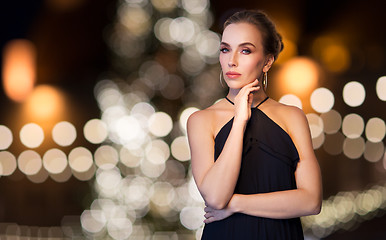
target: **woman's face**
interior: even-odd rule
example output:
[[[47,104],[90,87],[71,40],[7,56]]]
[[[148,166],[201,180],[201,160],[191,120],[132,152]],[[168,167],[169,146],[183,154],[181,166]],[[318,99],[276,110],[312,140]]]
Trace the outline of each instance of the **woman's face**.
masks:
[[[224,76],[224,78],[229,88],[235,89],[239,89],[258,78],[261,82],[262,71],[267,72],[273,62],[273,57],[267,56],[264,55],[264,50],[262,42],[263,41],[261,33],[256,26],[248,23],[235,23],[227,26],[223,31],[222,40],[220,47],[220,57],[219,57],[221,66]]]

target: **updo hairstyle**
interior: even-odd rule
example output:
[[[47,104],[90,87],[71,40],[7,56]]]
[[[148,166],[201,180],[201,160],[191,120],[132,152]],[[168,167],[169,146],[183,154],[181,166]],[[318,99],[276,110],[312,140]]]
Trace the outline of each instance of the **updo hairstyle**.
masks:
[[[235,13],[226,20],[223,27],[225,29],[228,25],[238,23],[249,23],[255,25],[262,34],[264,51],[264,55],[273,54],[275,61],[279,54],[283,49],[283,44],[281,35],[277,32],[274,24],[268,17],[264,12],[256,10],[244,10]]]

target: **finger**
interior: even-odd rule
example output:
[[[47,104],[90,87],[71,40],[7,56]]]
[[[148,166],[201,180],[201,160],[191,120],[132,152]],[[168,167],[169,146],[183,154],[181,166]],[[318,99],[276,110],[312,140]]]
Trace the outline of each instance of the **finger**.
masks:
[[[205,207],[204,210],[205,212],[209,212],[213,210],[211,207]]]
[[[215,220],[212,216],[211,218],[205,219],[203,222],[206,224],[216,221]]]

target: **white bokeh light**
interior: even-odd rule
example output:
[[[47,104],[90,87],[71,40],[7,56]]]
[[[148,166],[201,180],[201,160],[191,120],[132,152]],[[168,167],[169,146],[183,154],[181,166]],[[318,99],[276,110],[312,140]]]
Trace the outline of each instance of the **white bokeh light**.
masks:
[[[311,133],[311,136],[313,139],[319,137],[323,132],[324,126],[323,121],[317,114],[313,113],[310,113],[306,115],[309,125]]]
[[[156,112],[149,118],[148,123],[148,127],[150,132],[155,136],[159,137],[163,137],[169,134],[173,127],[173,123],[172,119],[167,113],[163,112]]]
[[[106,123],[99,119],[91,119],[86,123],[83,130],[84,136],[88,141],[94,144],[98,144],[103,142],[107,137],[108,136],[108,132]]]
[[[72,144],[75,140],[77,135],[75,127],[71,123],[64,121],[57,123],[54,127],[52,131],[52,135],[53,139],[58,145],[63,146],[68,146]]]
[[[17,164],[15,156],[11,153],[7,151],[0,151],[0,175],[7,176],[11,175],[16,169],[17,168]]]
[[[314,90],[312,94],[311,95],[310,101],[312,108],[316,111],[320,113],[324,113],[330,111],[334,105],[335,99],[333,94],[329,89],[325,88],[319,88],[315,90]]]
[[[346,115],[343,119],[342,126],[342,131],[345,136],[349,138],[358,138],[363,133],[364,129],[364,121],[362,117],[360,115],[356,114],[352,113],[354,114],[350,114]]]
[[[94,155],[95,163],[98,167],[106,170],[114,168],[117,165],[119,157],[117,150],[113,147],[108,145],[102,145],[104,146],[100,146],[95,152]]]
[[[172,154],[177,160],[184,161],[188,161],[190,158],[190,151],[188,143],[188,140],[186,136],[181,136],[174,139],[171,145],[171,150]]]
[[[26,150],[21,153],[18,158],[18,166],[19,168],[24,174],[29,175],[34,175],[38,173],[41,170],[42,166],[42,160],[39,154],[36,152],[32,150]]]
[[[197,111],[199,111],[199,109],[194,107],[190,107],[185,109],[184,109],[181,114],[179,119],[179,123],[180,129],[184,132],[186,132],[188,117],[189,119],[190,115]]]
[[[38,125],[34,123],[29,123],[25,125],[24,125],[20,131],[20,139],[21,141],[26,147],[31,148],[35,148],[39,147],[42,143],[44,139],[44,133],[42,128]]]
[[[379,99],[383,101],[386,101],[386,76],[384,76],[380,77],[377,81],[376,86],[376,92]]]
[[[298,108],[302,109],[302,103],[300,99],[300,98],[293,94],[285,94],[287,95],[283,95],[279,100],[279,102],[287,105],[294,106],[298,107]]]
[[[0,125],[0,150],[4,150],[8,148],[12,143],[13,141],[13,136],[11,130],[7,127],[3,125]]]
[[[46,170],[50,173],[54,174],[58,174],[62,172],[66,169],[68,163],[67,162],[67,157],[63,151],[54,148],[47,151],[43,156],[43,165]]]
[[[385,136],[386,130],[385,122],[382,119],[378,118],[373,118],[369,119],[366,125],[365,131],[366,137],[369,141],[374,142],[378,142],[382,141]]]
[[[83,147],[79,147],[72,149],[68,156],[68,159],[70,167],[75,171],[80,173],[88,171],[91,167],[92,167],[93,163],[92,153],[87,149]]]
[[[365,98],[366,95],[364,86],[361,83],[354,81],[350,82],[349,82],[344,86],[343,91],[343,99],[344,101],[348,106],[355,107],[359,106],[364,102]]]

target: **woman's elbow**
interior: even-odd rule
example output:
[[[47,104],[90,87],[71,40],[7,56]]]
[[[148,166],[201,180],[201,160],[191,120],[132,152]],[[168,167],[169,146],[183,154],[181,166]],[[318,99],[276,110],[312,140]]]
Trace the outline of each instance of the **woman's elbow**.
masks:
[[[211,207],[215,209],[222,209],[226,207],[228,203],[228,202],[218,197],[212,196],[214,197],[209,197],[205,198],[205,201],[206,205]]]
[[[317,215],[321,212],[322,204],[322,200],[320,199],[316,199],[312,201],[311,202],[308,207],[307,214],[308,215]]]

